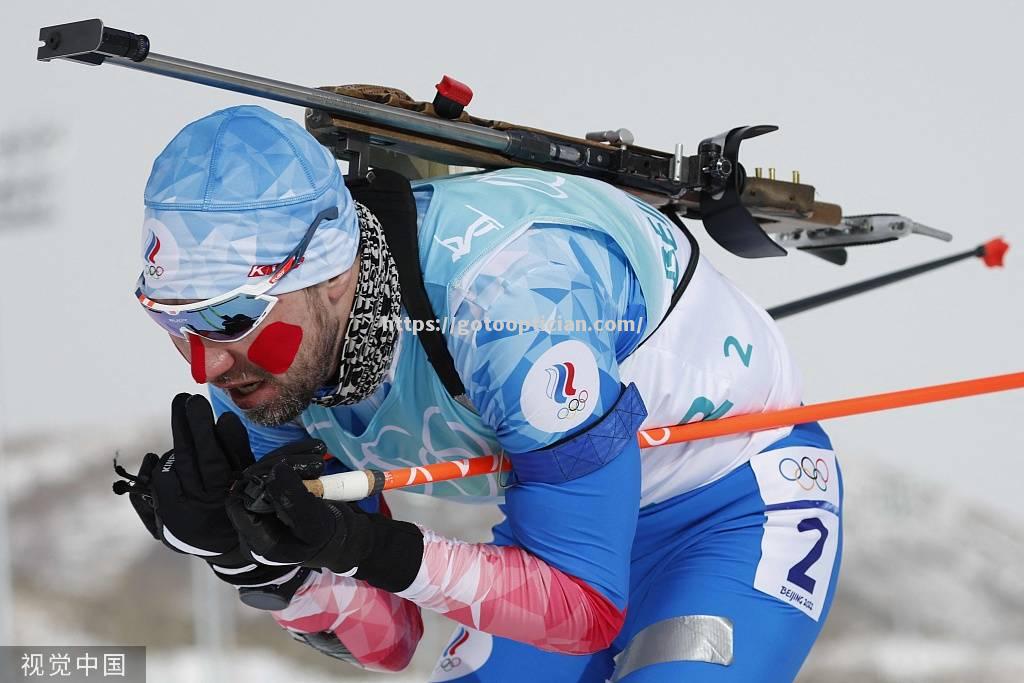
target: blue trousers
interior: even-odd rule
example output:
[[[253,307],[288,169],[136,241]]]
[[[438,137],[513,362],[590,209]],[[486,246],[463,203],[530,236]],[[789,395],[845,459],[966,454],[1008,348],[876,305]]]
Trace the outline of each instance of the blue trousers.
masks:
[[[586,656],[553,653],[463,627],[457,629],[437,664],[430,681],[562,683],[649,683],[675,680],[689,683],[792,682],[825,622],[836,590],[842,544],[842,479],[827,436],[817,424],[805,424],[720,480],[641,510],[632,553],[629,603],[625,625],[609,649]],[[494,529],[497,540],[507,537],[500,525]]]

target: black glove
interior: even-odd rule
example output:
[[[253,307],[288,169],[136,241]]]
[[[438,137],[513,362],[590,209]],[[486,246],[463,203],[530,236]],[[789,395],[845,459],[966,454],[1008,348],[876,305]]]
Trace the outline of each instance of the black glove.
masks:
[[[146,454],[137,476],[131,478],[121,467],[114,468],[132,482],[119,481],[114,484],[115,493],[129,493],[129,499],[151,535],[175,551],[198,556],[210,563],[217,576],[228,583],[240,586],[268,583],[294,573],[295,566],[268,565],[257,561],[242,550],[238,537],[224,509],[224,503],[231,485],[247,469],[272,467],[274,463],[291,456],[299,463],[321,460],[324,449],[322,442],[309,439],[289,444],[275,451],[256,464],[250,449],[247,432],[235,413],[224,413],[215,424],[210,403],[202,395],[178,394],[172,402],[172,431],[174,448],[160,457],[152,453]]]
[[[355,504],[323,500],[311,494],[303,484],[301,477],[286,459],[275,464],[269,473],[246,472],[247,479],[252,475],[258,476],[262,482],[261,494],[256,501],[251,494],[252,488],[241,483],[233,488],[226,503],[228,515],[244,545],[269,561],[295,563],[312,568],[325,568],[335,573],[352,575],[384,590],[398,592],[408,587],[416,577],[422,561],[423,549],[423,533],[413,524],[392,520],[382,515],[365,513]],[[270,507],[268,512],[252,512]]]

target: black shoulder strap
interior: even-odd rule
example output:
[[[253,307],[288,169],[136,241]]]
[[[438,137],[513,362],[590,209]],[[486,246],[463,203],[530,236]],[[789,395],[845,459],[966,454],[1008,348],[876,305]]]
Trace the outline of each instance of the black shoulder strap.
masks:
[[[459,376],[440,330],[440,326],[426,292],[419,258],[417,212],[409,181],[398,173],[383,169],[374,169],[364,178],[345,178],[354,200],[367,207],[380,221],[387,244],[398,270],[402,302],[412,321],[423,321],[422,330],[417,335],[429,361],[449,394],[457,400],[466,401],[465,388]]]
[[[672,312],[692,279],[699,260],[700,253],[699,244],[680,219],[678,213],[670,208],[662,209],[662,213],[668,217],[687,239],[690,247],[690,253],[687,264],[679,283],[676,287],[671,298],[669,306],[656,327],[646,337],[633,351],[633,353],[651,339]]]

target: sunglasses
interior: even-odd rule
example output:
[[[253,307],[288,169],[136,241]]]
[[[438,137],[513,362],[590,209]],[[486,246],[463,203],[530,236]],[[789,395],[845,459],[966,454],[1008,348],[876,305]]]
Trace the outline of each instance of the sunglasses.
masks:
[[[337,207],[332,207],[320,212],[313,220],[299,244],[273,271],[264,282],[244,285],[219,296],[190,304],[178,305],[160,304],[143,295],[145,273],[141,274],[137,285],[136,296],[150,317],[164,330],[176,337],[185,338],[187,333],[192,333],[210,341],[219,342],[232,342],[240,340],[250,333],[267,317],[279,298],[266,293],[284,277],[300,264],[316,230],[322,222],[338,219],[339,211]]]

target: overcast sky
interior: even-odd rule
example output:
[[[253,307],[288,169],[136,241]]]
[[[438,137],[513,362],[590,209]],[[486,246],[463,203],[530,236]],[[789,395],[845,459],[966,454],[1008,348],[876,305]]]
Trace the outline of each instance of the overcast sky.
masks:
[[[897,212],[955,234],[952,244],[921,237],[855,251],[842,269],[804,255],[752,263],[726,254],[694,222],[691,226],[714,264],[766,307],[893,269],[968,249],[1001,234],[1013,245],[1005,270],[991,272],[974,260],[780,323],[805,374],[807,403],[1024,369],[1023,250],[1018,214],[1021,155],[1021,8],[1010,2],[974,2],[945,9],[937,3],[788,3],[542,2],[332,3],[208,2],[49,1],[6,3],[0,26],[0,130],[9,136],[50,126],[61,132],[53,150],[31,158],[3,157],[3,177],[51,177],[52,218],[22,230],[0,232],[0,362],[2,423],[9,434],[59,427],[107,429],[116,445],[119,424],[165,419],[175,392],[198,389],[168,341],[139,310],[132,294],[139,267],[142,192],[153,158],[184,124],[213,110],[255,99],[123,69],[34,61],[38,27],[97,16],[113,27],[149,34],[155,52],[307,85],[359,82],[395,85],[427,100],[444,72],[474,87],[472,113],[570,133],[627,126],[642,145],[666,149],[681,141],[692,151],[700,139],[737,125],[771,123],[782,129],[744,147],[746,167],[776,166],[782,178],[797,168],[825,201],[841,203],[846,213]],[[986,501],[1023,521],[1016,497],[1024,475],[1024,391],[830,422],[827,426],[846,469],[849,499],[854,502],[857,459],[872,458],[953,486],[955,493]],[[301,120],[300,108],[263,102],[275,111]]]

